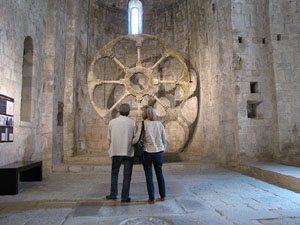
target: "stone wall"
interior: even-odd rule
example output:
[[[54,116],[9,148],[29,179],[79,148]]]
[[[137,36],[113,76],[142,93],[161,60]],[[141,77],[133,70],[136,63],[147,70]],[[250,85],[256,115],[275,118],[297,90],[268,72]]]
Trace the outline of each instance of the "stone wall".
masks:
[[[76,35],[79,33],[77,28],[78,26],[79,17],[76,16],[80,10],[80,1],[67,0],[66,17],[66,28],[65,63],[65,68],[64,81],[65,85],[64,90],[64,95],[63,126],[63,144],[64,158],[68,157],[73,155],[76,148],[75,129],[75,122],[77,118],[76,97],[76,92],[74,91],[77,86],[76,77],[76,50],[77,46],[76,43],[78,43]]]
[[[279,148],[275,155],[279,158],[283,156],[292,155],[299,155],[300,151],[300,24],[300,1],[298,0],[285,1],[275,0],[269,0],[270,41],[272,46],[274,73],[275,71],[275,82],[277,101],[279,140]]]
[[[170,151],[180,151],[183,158],[187,160],[213,160],[238,163],[240,159],[247,160],[268,159],[285,155],[295,155],[300,153],[300,101],[300,67],[300,26],[300,0],[292,0],[285,2],[278,0],[206,0],[188,1],[180,0],[156,1],[143,1],[144,8],[143,33],[157,36],[166,41],[183,56],[191,75],[191,99],[181,110],[175,109],[189,122],[188,131],[180,128],[179,124],[165,122],[170,138]],[[118,1],[98,0],[73,0],[23,1],[1,1],[0,42],[0,94],[6,95],[15,99],[14,143],[0,143],[0,165],[23,159],[44,159],[46,171],[51,171],[52,165],[61,163],[65,157],[86,153],[94,153],[107,156],[107,124],[96,112],[89,99],[87,83],[89,65],[100,49],[112,40],[127,33],[127,0]],[[33,41],[33,64],[31,100],[31,122],[20,121],[21,109],[22,71],[24,40],[29,35]],[[109,85],[96,90],[97,103],[104,108],[111,107],[121,95],[123,89],[115,85]],[[124,65],[131,67],[136,63],[136,45],[129,42],[121,42],[113,51]],[[96,72],[101,79],[118,80],[124,75],[115,63],[105,59],[97,65]],[[180,105],[182,91],[173,87],[164,86],[154,91],[161,100],[175,108]],[[143,66],[150,65],[161,57],[162,49],[157,43],[149,42],[141,48]],[[174,79],[181,69],[172,62],[165,61],[154,72],[156,76],[161,78],[165,74],[170,74],[169,79]],[[161,118],[165,115],[163,109],[150,98],[146,98],[143,104],[153,104]],[[135,97],[129,97],[124,100],[132,105],[132,117],[136,119],[137,107]],[[117,116],[117,111],[113,110],[112,117]],[[181,139],[187,132],[189,136]]]
[[[88,95],[87,78],[87,74],[90,63],[100,49],[110,41],[121,35],[127,34],[127,15],[125,11],[113,7],[108,8],[100,2],[95,0],[79,2],[81,6],[78,13],[81,19],[77,21],[75,33],[76,42],[75,40],[76,58],[74,75],[75,73],[76,95],[76,106],[77,116],[75,120],[75,146],[74,151],[77,154],[89,152],[90,153],[97,153],[107,155],[107,125],[99,116],[93,108]],[[114,77],[116,75],[113,70],[106,69],[108,70],[107,79]],[[100,104],[104,104],[109,96],[107,95]]]
[[[214,148],[216,160],[221,162],[236,165],[239,163],[239,158],[238,154],[239,148],[239,138],[237,134],[237,103],[234,97],[235,92],[234,88],[236,80],[232,68],[233,55],[232,46],[232,19],[230,15],[231,9],[231,2],[218,0],[220,1],[213,1],[207,6],[206,11],[208,15],[208,43],[210,54],[211,75],[212,95],[212,99],[215,98],[213,105],[213,109],[212,113],[215,126],[213,126],[213,134],[219,133],[218,143],[217,148]],[[212,155],[209,151],[208,154],[213,159]],[[206,151],[208,151],[212,148],[207,148]]]
[[[237,123],[236,118],[236,102],[234,98],[234,88],[235,79],[233,76],[231,64],[232,62],[232,41],[230,7],[231,5],[229,1],[200,1],[193,3],[190,2],[191,16],[191,25],[190,29],[191,41],[191,60],[199,69],[201,96],[201,104],[199,108],[200,113],[195,134],[191,140],[187,151],[193,156],[187,157],[191,159],[196,157],[193,154],[201,155],[197,159],[210,160],[235,164],[239,162],[239,158],[237,154],[238,148],[238,138],[236,132]]]
[[[144,23],[145,29],[145,33],[149,33],[157,36],[163,39],[173,46],[177,51],[182,54],[185,59],[189,58],[188,57],[188,31],[190,23],[189,18],[189,8],[187,9],[186,1],[177,1],[177,3],[169,6],[170,7],[165,7],[157,8],[150,13],[145,15]]]
[[[66,0],[48,0],[46,33],[45,52],[44,77],[43,89],[42,120],[42,142],[44,165],[44,169],[49,172],[52,168],[52,165],[58,164],[62,161],[63,151],[63,132],[62,121],[58,122],[58,121],[63,119],[61,113],[59,115],[59,111],[62,111],[64,99],[64,87],[65,59],[65,20]]]
[[[287,7],[274,1],[218,1],[201,0],[195,1],[171,1],[162,6],[151,1],[144,2],[144,33],[155,35],[171,44],[185,59],[191,72],[196,78],[197,85],[198,111],[196,122],[192,124],[188,142],[183,153],[187,159],[202,159],[238,163],[240,159],[257,159],[272,158],[278,147],[277,107],[285,112],[278,111],[279,130],[282,149],[284,144],[294,153],[298,146],[299,134],[297,112],[298,103],[296,99],[298,86],[293,84],[297,83],[297,65],[299,41],[296,27],[298,2],[292,1],[293,6]],[[107,126],[93,108],[88,97],[87,78],[88,65],[102,47],[115,38],[127,33],[127,1],[78,1],[73,5],[73,12],[68,14],[67,51],[66,78],[69,82],[65,89],[64,132],[64,153],[78,154],[88,152],[106,155],[108,147],[106,142]],[[105,108],[119,95],[115,85],[97,90],[98,103]],[[105,74],[106,78],[119,79],[119,72],[113,62],[100,62],[98,74]],[[123,54],[120,60],[125,64],[132,64],[134,57],[129,57],[130,47],[118,46],[117,54]],[[295,44],[292,54],[294,59],[286,59],[286,48],[291,42]],[[280,18],[281,13],[287,14],[280,24],[274,17]],[[135,99],[126,100],[136,109]],[[282,122],[287,120],[296,121],[293,125]],[[148,48],[150,57],[156,54]],[[293,106],[285,107],[287,103],[293,103]],[[279,48],[277,43],[286,44]],[[276,93],[279,99],[276,105]],[[279,30],[283,27],[289,27],[284,30]],[[176,129],[170,132],[176,134]],[[280,85],[284,84],[285,90]],[[287,74],[293,74],[288,78]]]
[[[196,1],[190,2],[178,1],[170,6],[144,11],[144,32],[156,35],[171,44],[185,59],[189,66],[190,71],[197,86],[195,97],[199,103],[197,108],[193,105],[191,112],[196,110],[196,121],[190,126],[189,140],[186,145],[184,156],[191,159],[195,154],[198,159],[228,161],[237,159],[236,112],[234,93],[234,81],[231,69],[232,51],[231,46],[232,39],[230,30],[231,20],[227,20],[230,16],[230,4],[221,1],[214,5],[209,1]],[[76,68],[75,74],[77,87],[76,102],[78,117],[75,121],[75,133],[76,145],[74,149],[77,153],[94,152],[106,155],[108,147],[106,142],[107,134],[107,128],[104,122],[93,109],[87,94],[86,78],[84,61],[87,53],[89,62],[96,55],[97,51],[110,41],[119,36],[127,33],[127,15],[125,9],[120,8],[106,4],[100,4],[96,1],[91,1],[89,6],[82,4],[81,11],[81,21],[77,21],[77,29],[82,29],[81,35],[75,36],[79,42],[74,45],[78,48],[76,61],[82,60],[82,64],[75,62]],[[101,88],[98,92],[98,104],[106,108],[108,99],[115,98],[109,92],[116,87],[107,87],[107,89]],[[176,129],[175,125],[168,129],[172,146],[179,146],[182,142],[180,138],[182,129]],[[101,68],[106,68],[100,72],[107,77],[117,79],[114,63],[107,62],[101,63]],[[127,54],[120,60],[125,64],[131,61],[127,47]],[[135,99],[128,100],[135,110]],[[217,23],[223,21],[222,25]],[[223,35],[226,31],[228,35]],[[85,44],[88,39],[88,45]],[[150,53],[147,55],[156,55]]]
[[[189,31],[191,27],[191,18],[193,6],[187,4],[187,1],[165,2],[165,5],[159,4],[153,5],[153,10],[145,14],[144,25],[146,34],[148,32],[164,40],[172,46],[184,59],[188,67],[190,74],[190,91],[192,92],[187,103],[181,106],[183,110],[181,110],[185,118],[191,118],[187,126],[186,126],[177,122],[164,123],[166,128],[169,145],[168,152],[184,152],[194,134],[199,115],[200,95],[200,87],[198,66],[192,61],[191,52],[193,48],[195,50],[196,42],[191,43],[191,39]],[[169,74],[176,74],[179,70],[175,63],[170,65],[166,63],[161,65],[162,69],[166,71],[165,74],[166,76],[161,79],[168,79]],[[165,90],[172,89],[166,85],[162,87]],[[159,104],[155,104],[155,108],[159,113]],[[178,93],[174,93],[176,99],[178,99]],[[176,79],[174,76],[172,79]],[[189,110],[185,110],[186,107]],[[195,151],[201,151],[200,149]]]
[[[277,148],[277,123],[276,100],[274,81],[273,60],[271,50],[271,40],[268,13],[269,15],[268,1],[248,1],[232,0],[232,14],[233,48],[233,68],[235,72],[236,85],[235,89],[237,101],[238,121],[238,128],[240,148],[240,155],[242,159],[257,159],[272,158]]]
[[[14,142],[8,143],[0,143],[0,165],[7,164],[19,160],[33,160],[42,159],[41,132],[41,119],[42,86],[44,57],[44,46],[46,30],[45,29],[46,19],[47,1],[23,0],[9,0],[11,1],[0,0],[0,18],[0,80],[0,94],[6,95],[15,99],[14,110]],[[29,36],[33,42],[33,64],[31,90],[31,122],[20,121],[22,80],[22,69],[24,45],[24,39]]]
[[[199,158],[210,159],[217,159],[223,161],[237,159],[236,150],[237,138],[235,133],[236,125],[236,111],[234,93],[234,81],[231,70],[231,43],[232,39],[230,30],[231,20],[226,20],[230,14],[230,4],[221,1],[214,5],[209,1],[190,2],[187,6],[185,1],[179,1],[167,7],[157,8],[151,11],[144,10],[144,32],[156,35],[169,43],[185,58],[189,65],[191,73],[195,75],[198,91],[196,97],[201,104],[195,109],[199,114],[196,121],[192,126],[189,137],[190,139],[187,152],[191,154],[196,154]],[[89,61],[93,58],[100,49],[111,40],[127,32],[127,15],[125,10],[112,5],[104,5],[92,0],[89,9],[84,5],[81,9],[88,14],[82,14],[82,18],[88,18],[88,48]],[[77,88],[79,112],[75,135],[77,142],[76,148],[77,152],[99,152],[106,153],[108,147],[106,143],[107,128],[105,123],[101,120],[92,107],[87,96],[86,78],[83,69],[84,65],[80,66],[76,63],[79,73],[77,71],[77,79],[79,85]],[[115,87],[109,87],[105,90],[99,90],[98,102],[102,107],[106,107],[107,99],[113,97],[108,93]],[[102,72],[113,78],[117,73],[109,62],[104,62],[100,67],[105,68]],[[85,54],[84,48],[86,39],[81,34],[79,49],[80,54],[75,58],[84,60]],[[172,129],[168,132],[172,136],[180,135],[181,129]],[[121,60],[124,64],[129,62],[128,51],[125,59]],[[83,19],[78,25],[83,28],[87,21]],[[178,139],[170,141],[176,146],[181,144],[174,144]],[[134,107],[134,100],[129,101]],[[200,86],[201,88],[201,100],[200,97]],[[217,23],[224,20],[222,24]],[[224,35],[227,31],[228,35]]]

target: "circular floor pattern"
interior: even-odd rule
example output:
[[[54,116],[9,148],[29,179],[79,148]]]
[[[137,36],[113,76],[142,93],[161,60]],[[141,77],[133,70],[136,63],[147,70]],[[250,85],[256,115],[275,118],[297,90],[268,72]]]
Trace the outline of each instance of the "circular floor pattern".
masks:
[[[162,218],[156,217],[138,217],[136,218],[130,218],[123,221],[118,225],[172,225],[174,224]]]

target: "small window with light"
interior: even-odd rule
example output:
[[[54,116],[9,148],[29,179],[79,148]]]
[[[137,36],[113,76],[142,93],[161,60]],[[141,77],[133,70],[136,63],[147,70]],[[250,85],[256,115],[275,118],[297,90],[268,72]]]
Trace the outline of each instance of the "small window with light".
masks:
[[[128,8],[128,33],[131,34],[135,35],[142,34],[142,18],[143,12],[142,3],[138,0],[130,0]]]

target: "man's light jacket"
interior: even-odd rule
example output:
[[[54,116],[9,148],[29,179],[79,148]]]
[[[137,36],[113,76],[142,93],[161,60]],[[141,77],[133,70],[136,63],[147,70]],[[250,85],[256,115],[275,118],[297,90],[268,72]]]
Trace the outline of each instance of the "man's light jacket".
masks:
[[[120,115],[120,116],[110,121],[108,127],[108,143],[110,147],[109,150],[109,155],[110,157],[115,156],[126,156],[133,157],[134,155],[134,150],[132,144],[132,140],[136,134],[136,121],[126,116],[124,116]]]

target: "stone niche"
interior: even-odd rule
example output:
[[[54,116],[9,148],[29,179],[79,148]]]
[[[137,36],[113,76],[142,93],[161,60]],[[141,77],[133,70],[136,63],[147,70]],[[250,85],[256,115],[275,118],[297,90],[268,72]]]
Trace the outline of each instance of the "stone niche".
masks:
[[[187,144],[193,132],[193,128],[198,116],[199,95],[197,85],[197,76],[194,72],[190,72],[184,59],[177,51],[164,41],[152,35],[142,35],[138,36],[128,35],[118,37],[102,48],[94,58],[90,67],[88,82],[90,98],[91,102],[98,114],[97,126],[103,129],[96,129],[97,132],[91,132],[87,137],[87,143],[89,143],[89,138],[95,142],[97,136],[98,140],[106,143],[107,127],[109,120],[118,116],[118,107],[120,103],[129,103],[131,107],[130,117],[134,119],[139,119],[139,108],[145,105],[149,105],[155,108],[158,118],[165,126],[169,143],[168,148],[168,152],[181,152]],[[99,143],[96,147],[88,148],[88,152],[107,152],[108,146]]]

